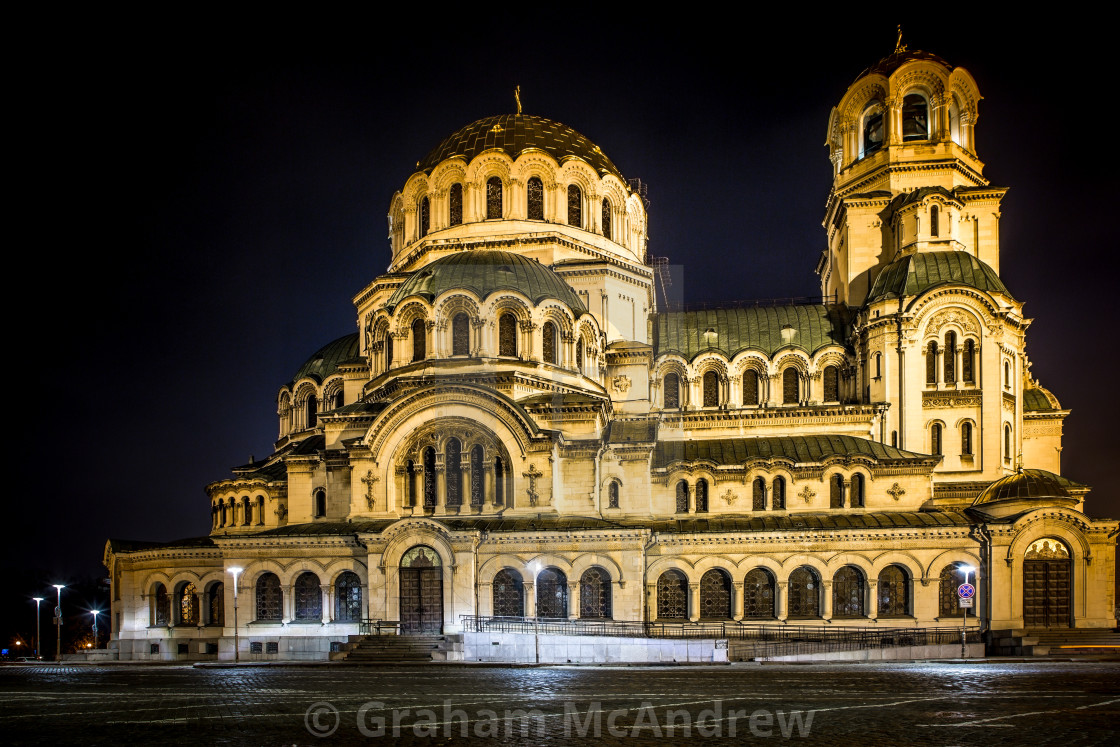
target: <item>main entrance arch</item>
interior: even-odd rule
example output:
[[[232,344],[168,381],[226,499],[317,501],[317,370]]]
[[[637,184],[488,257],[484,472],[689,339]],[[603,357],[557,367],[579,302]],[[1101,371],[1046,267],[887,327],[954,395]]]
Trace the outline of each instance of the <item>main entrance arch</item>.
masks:
[[[1071,590],[1072,570],[1069,549],[1065,544],[1055,538],[1043,538],[1032,543],[1024,553],[1023,574],[1023,617],[1025,627],[1069,627],[1071,614]]]
[[[401,559],[399,573],[401,634],[442,634],[443,612],[443,575],[439,556],[431,547],[417,546],[409,550]]]

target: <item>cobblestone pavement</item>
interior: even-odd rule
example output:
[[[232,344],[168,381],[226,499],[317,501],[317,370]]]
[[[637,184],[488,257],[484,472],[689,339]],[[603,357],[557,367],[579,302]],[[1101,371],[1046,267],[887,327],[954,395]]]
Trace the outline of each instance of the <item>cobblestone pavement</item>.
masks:
[[[431,744],[463,741],[463,730],[473,742],[499,744],[679,744],[687,739],[715,743],[775,741],[811,744],[1010,744],[1115,744],[1120,728],[1120,663],[929,663],[786,666],[525,668],[458,667],[364,668],[343,666],[206,668],[179,666],[103,666],[11,665],[0,668],[0,739],[7,744],[296,744],[383,743]]]

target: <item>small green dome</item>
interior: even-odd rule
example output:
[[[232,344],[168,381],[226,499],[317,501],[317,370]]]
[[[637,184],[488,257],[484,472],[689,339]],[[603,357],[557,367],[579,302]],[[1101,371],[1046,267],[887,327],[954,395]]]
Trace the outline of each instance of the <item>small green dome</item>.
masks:
[[[499,149],[515,159],[525,150],[536,149],[546,152],[560,164],[573,158],[586,162],[601,175],[612,174],[625,183],[623,175],[606,155],[593,143],[577,131],[560,123],[540,117],[520,114],[508,114],[484,118],[467,125],[446,138],[419,163],[418,170],[428,173],[441,162],[459,156],[468,162],[486,150]]]
[[[972,505],[976,506],[1000,501],[1022,499],[1071,498],[1069,488],[1083,487],[1078,484],[1049,471],[1038,469],[1023,469],[1018,472],[995,481],[984,490]]]
[[[868,304],[882,299],[919,295],[935,287],[943,285],[964,285],[988,292],[1012,297],[994,269],[971,254],[961,251],[916,252],[900,258],[887,265],[877,276],[867,300]]]
[[[293,383],[305,377],[309,377],[321,383],[330,376],[338,372],[339,367],[343,362],[359,357],[359,333],[351,333],[327,344],[314,353],[297,371],[292,380]]]
[[[576,292],[551,269],[538,262],[510,252],[481,250],[459,252],[439,259],[414,272],[393,294],[386,303],[386,308],[391,311],[408,297],[418,295],[430,302],[446,291],[456,289],[470,290],[483,300],[498,290],[511,290],[523,294],[536,304],[546,298],[553,298],[565,304],[578,316],[587,310]]]
[[[1023,407],[1025,412],[1047,412],[1061,409],[1060,404],[1055,396],[1048,390],[1036,384],[1023,390]]]

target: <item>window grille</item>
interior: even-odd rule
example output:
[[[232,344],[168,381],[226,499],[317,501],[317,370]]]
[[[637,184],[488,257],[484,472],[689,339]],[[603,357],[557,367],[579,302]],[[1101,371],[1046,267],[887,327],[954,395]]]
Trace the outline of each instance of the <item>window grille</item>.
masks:
[[[608,493],[608,508],[619,508],[620,504],[620,491],[619,484],[617,481],[613,481],[609,484]]]
[[[864,599],[865,595],[865,584],[862,572],[851,566],[846,566],[837,571],[833,579],[833,617],[862,617],[866,616]]]
[[[799,390],[798,373],[796,369],[788,366],[783,372],[783,404],[797,404],[799,401]]]
[[[703,377],[703,407],[717,407],[719,404],[719,385],[718,374],[714,371],[707,371]]]
[[[459,313],[454,316],[452,322],[452,355],[470,355],[469,316],[465,313]]]
[[[729,576],[720,569],[710,569],[701,578],[699,593],[700,615],[702,619],[731,619],[732,615],[731,600],[731,585]]]
[[[860,508],[864,507],[865,480],[863,475],[857,473],[852,476],[851,483],[851,491],[850,495],[849,506],[855,508]]]
[[[295,619],[299,621],[318,621],[322,619],[322,596],[319,579],[315,574],[307,572],[300,575],[297,579],[294,586],[295,608]]]
[[[657,618],[664,620],[688,620],[688,585],[686,577],[680,572],[675,570],[663,572],[657,581]]]
[[[752,495],[752,510],[759,511],[763,511],[766,509],[765,486],[765,481],[760,477],[753,480]]]
[[[264,621],[280,621],[282,617],[282,595],[279,578],[274,573],[264,573],[257,581],[256,588],[257,620]]]
[[[753,370],[747,370],[743,376],[743,405],[748,406],[759,405],[759,381],[757,372]]]
[[[496,177],[490,177],[487,181],[487,219],[498,219],[502,218],[502,182],[500,178]]]
[[[806,567],[800,567],[791,573],[788,584],[789,604],[789,617],[820,617],[820,583],[815,571]]]
[[[517,320],[512,314],[506,313],[499,316],[499,347],[498,354],[502,356],[517,356]]]
[[[336,620],[340,622],[360,622],[362,618],[362,592],[360,579],[357,574],[348,571],[341,574],[336,581],[335,586],[336,608]]]
[[[785,502],[786,482],[783,477],[776,477],[773,482],[772,495],[772,508],[775,510],[784,510],[786,507]]]
[[[179,608],[180,618],[179,623],[183,625],[199,625],[199,613],[197,595],[197,589],[193,583],[188,583],[182,587],[179,600]]]
[[[557,364],[556,353],[556,326],[551,322],[545,322],[542,329],[542,351],[544,363]]]
[[[412,322],[411,331],[413,350],[412,358],[413,362],[422,361],[426,356],[426,327],[424,319],[417,319]]]
[[[668,373],[664,379],[664,385],[663,400],[665,409],[679,409],[679,397],[680,393],[679,376],[675,373]]]
[[[687,483],[682,480],[677,483],[676,492],[676,513],[688,513],[689,509],[689,491]]]
[[[827,366],[824,371],[824,401],[829,402],[835,402],[839,401],[839,381],[838,368],[835,366]]]
[[[531,177],[527,183],[527,217],[531,220],[544,220],[544,193],[543,184],[540,178],[536,177]]]
[[[572,226],[582,227],[582,191],[577,185],[569,185],[567,191],[568,224]]]
[[[610,619],[612,615],[612,600],[610,576],[601,568],[590,568],[582,574],[580,585],[580,618],[589,618]]]
[[[909,611],[909,583],[908,574],[900,567],[896,565],[890,565],[879,574],[877,586],[878,602],[878,615],[882,617],[901,616],[907,615]]]
[[[502,569],[495,576],[492,584],[493,602],[493,615],[501,617],[524,617],[524,586],[520,574],[509,569]]]
[[[696,488],[696,513],[707,513],[709,508],[708,497],[708,484],[707,480],[703,478],[697,481]]]
[[[536,617],[551,618],[566,618],[568,614],[568,593],[567,580],[565,574],[554,568],[546,568],[538,575],[536,585]]]
[[[446,490],[446,506],[459,506],[462,502],[462,495],[461,442],[456,438],[450,438],[447,442],[445,456]]]
[[[476,445],[471,449],[470,456],[470,502],[472,506],[481,506],[484,502],[483,488],[484,474],[484,460],[483,447],[480,445]]]
[[[604,237],[613,241],[612,220],[612,216],[611,205],[608,199],[604,198],[602,202],[602,232]]]
[[[747,574],[744,585],[744,617],[750,619],[769,619],[774,617],[775,586],[773,577],[766,569],[756,568]]]
[[[451,186],[449,193],[449,226],[461,225],[463,221],[463,188],[461,183],[456,183]]]
[[[430,229],[430,203],[429,198],[425,196],[421,199],[419,207],[419,234],[421,238],[426,236]]]

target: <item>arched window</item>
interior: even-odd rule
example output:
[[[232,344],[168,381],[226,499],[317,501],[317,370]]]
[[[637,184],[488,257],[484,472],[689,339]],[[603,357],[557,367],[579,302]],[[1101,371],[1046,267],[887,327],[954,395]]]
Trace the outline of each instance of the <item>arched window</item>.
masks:
[[[217,582],[210,585],[207,595],[208,624],[214,626],[224,626],[224,584],[221,582]]]
[[[960,564],[951,564],[942,569],[939,575],[939,617],[948,618],[961,617],[961,611],[959,606],[957,590],[958,586],[965,582],[965,575],[959,570]]]
[[[790,574],[788,586],[788,598],[789,617],[820,617],[820,585],[818,576],[814,570],[805,566],[796,569]]]
[[[657,619],[662,620],[688,620],[688,580],[682,572],[675,570],[668,570],[660,575],[657,582]]]
[[[830,489],[830,508],[844,508],[844,483],[842,475],[838,473],[834,473],[829,479]]]
[[[786,367],[783,372],[783,404],[797,404],[799,401],[799,390],[798,373],[796,369],[792,367]]]
[[[1005,360],[1004,363],[1004,388],[1007,390],[1011,390],[1012,386],[1011,381],[1011,369],[1010,362]]]
[[[499,318],[499,344],[498,354],[501,356],[517,356],[517,321],[514,315],[510,313],[502,313]]]
[[[604,198],[602,201],[602,232],[604,237],[613,240],[612,225],[612,216],[611,205],[608,199]]]
[[[925,98],[919,94],[913,93],[905,96],[903,100],[902,112],[902,132],[904,141],[921,140],[929,139],[929,124],[928,105]]]
[[[412,344],[413,349],[412,356],[412,362],[422,361],[426,356],[426,327],[424,319],[417,319],[412,322],[411,328]]]
[[[1012,430],[1010,424],[1005,424],[1004,429],[1004,458],[1005,462],[1010,462],[1012,459]]]
[[[909,614],[909,576],[905,569],[897,565],[891,565],[881,571],[878,577],[877,591],[878,599],[878,617],[892,617],[905,616]]]
[[[445,453],[446,495],[445,500],[447,506],[458,506],[462,504],[462,478],[461,455],[462,443],[456,438],[452,437],[447,440]]]
[[[295,621],[322,621],[322,595],[319,578],[313,572],[306,572],[299,575],[296,580],[293,589],[295,605]]]
[[[225,505],[224,501],[219,501],[217,505],[218,519],[218,526],[223,528],[226,524],[227,518],[227,514]]]
[[[613,480],[609,483],[608,490],[608,508],[616,509],[620,507],[620,484],[617,480]]]
[[[784,477],[776,477],[773,482],[772,487],[772,508],[775,510],[784,510],[786,506],[785,502],[786,482]]]
[[[849,502],[849,506],[853,508],[863,508],[865,501],[865,479],[863,475],[859,473],[852,474]]]
[[[340,408],[344,406],[344,391],[340,389],[334,396],[333,408],[336,409]]]
[[[453,317],[452,322],[452,355],[460,356],[470,355],[470,337],[469,330],[470,322],[469,317],[465,312],[460,312]]]
[[[743,592],[744,596],[744,619],[771,619],[775,617],[775,583],[773,575],[767,570],[760,568],[755,568],[746,575]]]
[[[498,219],[502,218],[503,204],[503,188],[501,179],[495,176],[488,179],[486,185],[486,197],[487,219]]]
[[[932,385],[937,383],[937,370],[938,342],[931,340],[928,344],[926,354],[926,383]]]
[[[540,178],[536,177],[531,177],[527,183],[527,217],[531,220],[544,220],[544,191],[543,184]]]
[[[827,366],[824,370],[823,376],[824,392],[824,402],[839,402],[839,369],[835,366]]]
[[[699,593],[700,619],[732,619],[731,579],[727,573],[720,569],[713,568],[707,571],[701,578]]]
[[[576,346],[576,367],[579,372],[582,373],[584,369],[584,346],[582,337],[577,339]]]
[[[426,195],[420,201],[418,213],[419,213],[419,236],[422,238],[426,236],[430,229],[430,203],[429,199]]]
[[[542,356],[545,363],[556,364],[557,360],[556,350],[557,346],[557,334],[556,325],[550,321],[546,321],[542,327]]]
[[[700,478],[696,484],[696,494],[695,509],[697,513],[704,513],[708,512],[708,483],[706,479]]]
[[[878,379],[882,377],[882,354],[877,352],[874,357],[874,378]]]
[[[199,623],[199,611],[197,594],[197,590],[194,584],[189,582],[182,585],[179,591],[178,598],[178,625],[193,625],[197,626]]]
[[[961,425],[961,454],[964,456],[972,456],[973,452],[972,439],[972,423],[966,422]]]
[[[568,618],[568,589],[566,575],[558,569],[549,567],[541,571],[536,580],[536,616],[542,618]]]
[[[257,579],[256,588],[256,620],[261,621],[280,621],[282,617],[282,593],[279,578],[273,573],[264,573]]]
[[[663,405],[665,409],[679,409],[680,403],[680,393],[679,376],[675,373],[669,373],[665,375],[663,385]]]
[[[765,481],[762,477],[758,477],[753,481],[752,488],[752,510],[757,511],[764,511],[766,508],[766,494]]]
[[[449,192],[449,220],[448,225],[453,226],[462,224],[463,220],[463,187],[461,183],[455,183],[451,185]]]
[[[306,411],[306,418],[307,428],[311,428],[315,427],[317,420],[317,400],[316,395],[312,394],[307,397],[305,405]]]
[[[930,435],[930,443],[931,449],[930,453],[938,456],[942,455],[942,426],[938,423],[931,424]]]
[[[495,497],[494,495],[495,504],[499,506],[504,505],[505,501],[505,472],[503,460],[499,457],[495,457],[494,464],[494,475]]]
[[[386,333],[385,342],[385,367],[387,371],[392,367],[394,358],[393,343],[393,337],[392,333]]]
[[[495,576],[492,583],[493,605],[493,615],[500,617],[524,617],[524,585],[520,574],[510,569],[502,569]]]
[[[962,357],[962,378],[965,383],[971,384],[975,384],[975,341],[968,338],[965,342]]]
[[[166,626],[170,624],[170,599],[165,586],[161,583],[156,583],[152,593],[153,599],[151,620],[153,626]]]
[[[337,622],[360,622],[363,617],[362,590],[359,576],[355,572],[347,571],[339,575],[335,583],[335,595],[336,605],[335,618]]]
[[[416,464],[411,460],[407,460],[406,465],[407,494],[408,506],[417,506],[417,492],[415,476],[417,472]]]
[[[567,221],[570,226],[582,227],[582,192],[579,186],[573,184],[568,186],[567,191]]]
[[[313,518],[322,518],[326,516],[327,510],[326,493],[325,489],[319,488],[314,491],[313,496]]]
[[[582,575],[580,582],[580,618],[610,619],[612,615],[612,599],[611,580],[609,574],[601,568],[595,567],[587,569]]]
[[[482,445],[477,444],[471,448],[470,457],[470,502],[472,506],[481,506],[484,502],[483,487],[484,473],[484,455]]]
[[[884,139],[884,118],[882,105],[876,101],[864,111],[862,131],[862,156],[867,156],[877,151],[882,147]]]
[[[858,569],[852,566],[845,566],[837,571],[833,579],[833,608],[832,613],[834,618],[855,617],[865,617],[865,591],[866,587],[863,573]]]
[[[758,373],[752,369],[747,369],[743,375],[743,406],[755,406],[759,404],[759,380]]]
[[[703,407],[717,407],[719,404],[719,378],[717,372],[710,370],[703,375]]]
[[[932,205],[930,208],[930,232],[932,237],[939,237],[939,209],[937,205]]]
[[[252,509],[249,496],[243,496],[241,500],[242,506],[242,526],[248,526],[251,524],[252,516]]]
[[[689,488],[686,481],[682,480],[677,483],[676,490],[676,513],[688,513],[689,509]]]
[[[944,359],[944,382],[951,384],[956,382],[956,364],[957,338],[955,332],[950,331],[946,333]]]
[[[425,508],[433,508],[436,504],[436,477],[435,472],[436,462],[435,451],[433,447],[426,447],[423,452],[423,499]]]

